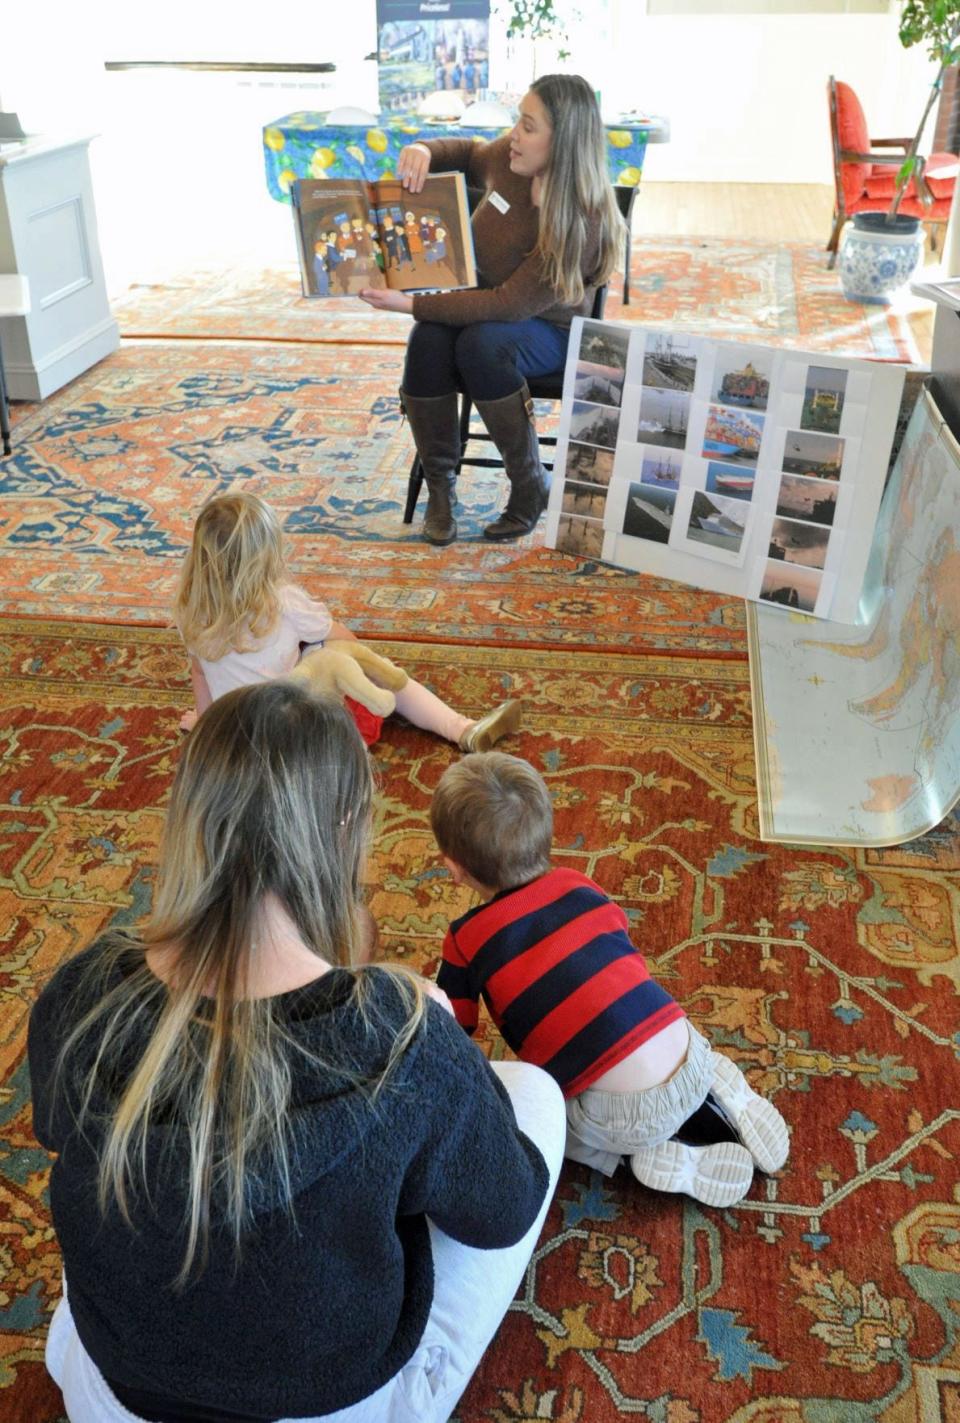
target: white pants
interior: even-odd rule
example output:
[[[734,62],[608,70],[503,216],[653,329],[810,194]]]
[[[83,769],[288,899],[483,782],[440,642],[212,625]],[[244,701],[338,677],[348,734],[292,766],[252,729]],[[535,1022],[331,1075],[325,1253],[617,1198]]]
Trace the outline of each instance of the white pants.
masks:
[[[518,1061],[491,1064],[510,1096],[519,1127],[537,1144],[549,1168],[550,1184],[538,1217],[520,1243],[501,1250],[482,1250],[461,1245],[429,1223],[434,1270],[434,1295],[432,1307],[418,1348],[400,1372],[368,1398],[334,1413],[296,1423],[445,1423],[498,1328],[521,1281],[539,1235],[556,1185],[563,1154],[566,1125],[563,1099],[557,1084],[539,1068]],[[46,1364],[51,1375],[62,1390],[69,1423],[143,1423],[117,1401],[81,1343],[69,1309],[65,1290],[52,1319],[46,1349]]]
[[[671,1137],[705,1100],[710,1089],[714,1072],[710,1042],[687,1021],[689,1040],[688,1052],[681,1066],[664,1083],[633,1092],[610,1092],[590,1088],[566,1101],[567,1135],[565,1155],[570,1159],[595,1169],[607,1176],[613,1175],[624,1155],[630,1155],[644,1147],[660,1145]]]

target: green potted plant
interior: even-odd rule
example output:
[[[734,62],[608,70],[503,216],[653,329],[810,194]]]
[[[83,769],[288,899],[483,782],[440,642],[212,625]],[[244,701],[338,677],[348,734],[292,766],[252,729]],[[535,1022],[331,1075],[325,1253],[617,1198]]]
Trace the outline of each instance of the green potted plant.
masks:
[[[536,77],[538,53],[548,42],[552,42],[552,51],[558,61],[569,59],[570,52],[566,45],[566,18],[558,11],[558,0],[502,0],[496,11],[507,23],[506,34],[509,50],[513,51],[516,59],[516,45],[521,45],[531,71],[531,79]]]
[[[903,164],[897,173],[895,191],[887,217],[888,223],[895,221],[902,198],[911,177],[916,176],[918,189],[922,182],[924,161],[918,154],[930,112],[941,93],[946,70],[957,63],[960,46],[960,0],[902,0],[899,36],[905,49],[923,41],[928,42],[928,56],[939,64],[919,124]]]
[[[919,194],[924,193],[924,160],[919,151],[929,115],[942,90],[945,72],[960,58],[960,0],[901,0],[899,38],[905,49],[926,41],[930,58],[938,64],[917,129],[896,176],[893,196],[887,212],[856,213],[840,254],[840,280],[845,296],[861,301],[884,302],[911,278],[922,257],[924,242],[919,217],[900,215],[899,208],[911,177]]]
[[[562,39],[566,37],[564,23],[556,7],[555,0],[509,0],[507,35],[508,39],[524,36],[535,42],[539,40]],[[559,60],[569,57],[569,51],[561,48],[557,51]]]

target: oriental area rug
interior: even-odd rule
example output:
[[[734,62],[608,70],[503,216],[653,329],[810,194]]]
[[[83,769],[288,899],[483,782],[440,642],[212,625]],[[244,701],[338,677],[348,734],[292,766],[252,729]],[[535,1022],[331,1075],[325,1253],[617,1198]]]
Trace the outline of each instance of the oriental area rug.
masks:
[[[630,303],[622,304],[620,274],[612,277],[605,318],[697,331],[701,335],[724,339],[742,339],[868,358],[914,362],[920,357],[905,312],[847,300],[842,296],[836,271],[827,270],[825,251],[817,245],[714,238],[637,236],[632,243]],[[405,346],[409,317],[375,312],[357,299],[307,300],[302,297],[291,235],[291,263],[266,269],[195,269],[131,287],[114,308],[124,335],[143,337],[163,336]]]
[[[622,903],[652,969],[714,1041],[782,1111],[792,1130],[791,1158],[776,1178],[757,1177],[745,1202],[722,1212],[645,1191],[622,1172],[610,1180],[568,1164],[520,1293],[455,1415],[459,1423],[609,1423],[622,1417],[680,1423],[953,1423],[960,1414],[960,1087],[957,991],[960,986],[960,857],[955,823],[897,851],[801,850],[758,842],[747,660],[726,650],[458,644],[406,637],[380,646],[455,705],[474,712],[510,692],[525,702],[526,726],[511,746],[544,774],[556,804],[556,861],[588,872]],[[32,1139],[24,1044],[27,1011],[44,977],[109,923],[135,923],[148,905],[162,817],[179,749],[177,719],[190,693],[177,638],[165,628],[0,617],[0,890],[3,928],[0,1129],[0,1416],[12,1423],[61,1423],[63,1404],[41,1366],[45,1324],[59,1289],[59,1262],[46,1199],[48,1160]],[[426,816],[431,792],[454,750],[394,718],[374,752],[381,788],[367,882],[385,953],[433,973],[447,922],[470,903],[439,867]],[[481,1046],[498,1056],[502,1044],[486,1025]],[[145,377],[140,398],[156,397]]]
[[[0,464],[0,611],[124,622],[166,623],[196,512],[210,495],[235,486],[253,490],[274,505],[283,517],[298,579],[359,634],[461,642],[744,652],[742,604],[543,548],[543,526],[518,544],[492,545],[481,533],[505,501],[502,471],[474,471],[460,480],[460,539],[448,548],[435,549],[421,539],[422,507],[411,527],[402,523],[413,446],[397,400],[403,352],[377,348],[163,342],[126,343],[118,353],[39,406],[18,407],[13,456]]]

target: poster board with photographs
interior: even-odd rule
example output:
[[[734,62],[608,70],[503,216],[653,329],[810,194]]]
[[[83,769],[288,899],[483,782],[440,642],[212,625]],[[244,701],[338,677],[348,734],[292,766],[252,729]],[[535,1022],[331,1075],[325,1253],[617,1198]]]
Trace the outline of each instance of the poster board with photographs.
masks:
[[[859,597],[882,493],[904,380],[902,368],[839,357],[699,338],[695,335],[577,318],[572,325],[554,477],[547,517],[547,546],[632,569],[842,622],[856,622]]]
[[[377,0],[377,10],[380,110],[385,115],[414,112],[422,99],[439,91],[455,95],[466,105],[488,91],[490,0],[381,0]],[[450,117],[456,118],[461,110],[451,104]]]
[[[477,274],[465,178],[459,171],[427,175],[421,191],[413,195],[396,179],[303,179],[292,184],[292,204],[303,294],[312,297],[352,296],[367,288],[388,288],[404,291],[450,290],[476,286]]]

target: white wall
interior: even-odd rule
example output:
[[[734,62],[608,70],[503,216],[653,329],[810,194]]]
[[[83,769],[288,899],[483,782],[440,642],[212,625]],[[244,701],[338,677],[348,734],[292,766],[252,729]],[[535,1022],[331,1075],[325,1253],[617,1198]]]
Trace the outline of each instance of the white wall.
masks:
[[[363,58],[376,47],[375,0],[336,0],[336,25],[328,18],[335,0],[282,0],[282,26],[262,10],[220,0],[166,0],[161,9],[124,0],[42,0],[19,11],[0,44],[0,99],[34,131],[99,132],[92,154],[105,264],[112,291],[149,272],[202,262],[283,261],[293,256],[291,214],[266,194],[261,143],[262,126],[285,113],[352,102],[376,109],[376,64]],[[831,71],[858,89],[874,133],[909,133],[921,112],[931,67],[922,52],[903,50],[896,36],[896,15],[646,16],[644,0],[562,0],[582,14],[570,30],[571,61],[602,91],[605,114],[641,106],[670,118],[671,141],[648,149],[645,177],[661,180],[831,182],[825,85]],[[144,58],[333,62],[334,76],[281,78],[154,71],[106,74],[103,60]],[[501,30],[492,43],[493,87],[523,87],[531,62],[530,53],[516,53],[509,69]],[[536,56],[539,73],[556,64],[547,44]]]
[[[603,85],[615,103],[630,108],[640,104],[671,119],[670,145],[647,148],[646,178],[683,181],[832,182],[826,83],[831,73],[857,90],[872,132],[883,137],[914,132],[934,70],[920,47],[904,51],[897,36],[896,14],[648,16],[638,0],[612,0],[617,53],[629,57]]]

